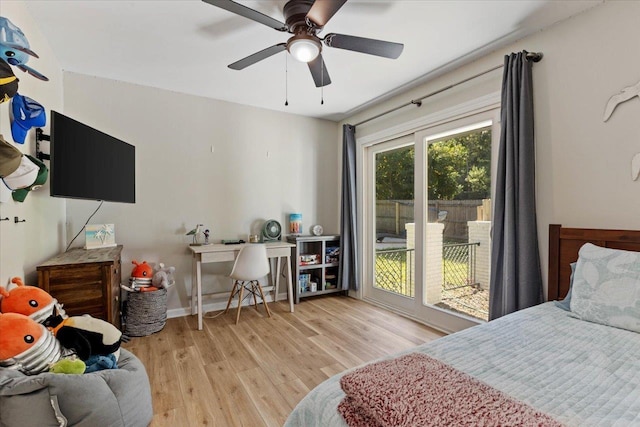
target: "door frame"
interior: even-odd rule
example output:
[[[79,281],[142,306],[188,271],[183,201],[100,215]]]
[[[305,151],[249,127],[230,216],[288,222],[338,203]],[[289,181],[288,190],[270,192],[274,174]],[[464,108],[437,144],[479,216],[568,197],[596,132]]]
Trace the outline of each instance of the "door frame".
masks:
[[[421,285],[416,287],[412,305],[404,304],[396,306],[383,300],[372,298],[371,293],[364,290],[368,286],[372,288],[370,274],[373,269],[371,257],[366,257],[366,252],[375,238],[375,224],[371,225],[371,219],[367,213],[368,194],[369,188],[367,169],[372,166],[367,165],[368,152],[372,146],[403,137],[414,136],[416,164],[426,165],[426,147],[425,138],[450,129],[458,129],[466,124],[476,123],[483,120],[478,118],[488,116],[493,122],[492,158],[497,159],[498,144],[495,138],[499,136],[499,129],[499,110],[501,97],[499,92],[494,92],[467,102],[356,139],[356,166],[362,173],[357,174],[357,191],[359,195],[357,202],[359,252],[358,261],[362,267],[360,274],[361,287],[356,293],[356,297],[381,306],[448,333],[457,331],[481,323],[477,319],[453,314],[443,309],[423,304],[424,293]],[[415,248],[416,252],[415,281],[416,285],[423,282],[425,276],[424,263],[421,256],[426,246],[426,237],[424,231],[424,224],[428,210],[426,192],[421,189],[426,189],[426,167],[416,167],[414,181],[416,187],[414,212],[416,237]],[[491,174],[495,177],[496,162],[492,161]]]

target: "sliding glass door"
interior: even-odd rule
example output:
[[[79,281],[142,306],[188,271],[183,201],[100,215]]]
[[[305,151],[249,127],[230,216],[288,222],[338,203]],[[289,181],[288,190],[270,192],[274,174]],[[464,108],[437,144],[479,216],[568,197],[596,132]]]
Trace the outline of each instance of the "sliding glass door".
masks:
[[[364,163],[365,181],[364,298],[448,331],[459,330],[487,319],[488,308],[490,253],[492,159],[497,131],[496,111],[490,111],[423,130],[393,140],[371,145],[365,149]]]

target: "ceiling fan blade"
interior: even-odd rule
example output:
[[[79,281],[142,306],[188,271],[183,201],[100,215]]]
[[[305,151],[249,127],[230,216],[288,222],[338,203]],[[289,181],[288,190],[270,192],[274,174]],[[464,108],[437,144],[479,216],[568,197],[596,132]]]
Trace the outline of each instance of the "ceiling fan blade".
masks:
[[[347,0],[316,0],[307,14],[306,17],[319,27],[324,27],[327,23],[341,7],[345,4]]]
[[[202,0],[205,2],[244,17],[255,21],[280,31],[287,32],[287,25],[277,20],[245,6],[230,0]]]
[[[393,59],[397,59],[403,51],[404,46],[402,43],[398,43],[353,36],[340,34],[331,33],[324,37],[324,42],[327,46],[337,48],[343,49],[379,56]]]
[[[235,70],[241,70],[245,68],[269,57],[282,51],[286,50],[286,43],[280,43],[253,54],[231,64],[228,67]]]
[[[308,66],[314,80],[316,87],[321,87],[329,85],[331,82],[326,66],[324,63],[321,53],[316,58],[308,63]]]

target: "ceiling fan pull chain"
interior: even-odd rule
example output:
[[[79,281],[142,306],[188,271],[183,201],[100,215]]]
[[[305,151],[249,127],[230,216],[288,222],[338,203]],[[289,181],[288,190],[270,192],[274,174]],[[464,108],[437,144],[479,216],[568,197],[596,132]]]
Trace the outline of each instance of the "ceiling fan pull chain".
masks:
[[[321,105],[324,105],[324,98],[323,94],[324,84],[324,62],[325,61],[321,60]]]
[[[288,55],[285,55],[285,106],[288,106],[288,59]]]

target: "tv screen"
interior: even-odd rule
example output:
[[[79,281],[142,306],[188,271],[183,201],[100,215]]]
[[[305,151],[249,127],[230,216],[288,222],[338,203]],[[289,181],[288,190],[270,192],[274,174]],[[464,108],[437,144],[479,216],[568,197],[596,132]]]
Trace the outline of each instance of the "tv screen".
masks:
[[[116,202],[135,203],[135,147],[129,144],[55,111],[51,113],[51,152],[50,175],[50,195],[56,197],[73,198]]]

